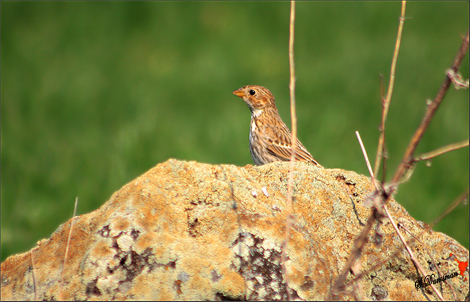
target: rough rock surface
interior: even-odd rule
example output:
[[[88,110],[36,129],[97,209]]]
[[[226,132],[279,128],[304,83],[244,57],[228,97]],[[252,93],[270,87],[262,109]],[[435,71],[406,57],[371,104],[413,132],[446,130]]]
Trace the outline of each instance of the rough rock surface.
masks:
[[[352,172],[336,169],[323,169],[300,163],[296,165],[292,225],[286,251],[287,284],[282,271],[282,254],[286,225],[286,199],[289,163],[275,163],[259,167],[248,166],[214,165],[171,160],[157,166],[120,189],[98,210],[75,218],[65,268],[64,257],[72,219],[60,226],[52,236],[39,242],[31,251],[9,257],[1,265],[1,297],[6,300],[220,300],[230,299],[245,300],[287,299],[287,289],[291,299],[321,300],[326,298],[337,276],[344,266],[356,238],[370,214],[371,210],[363,205],[363,201],[370,188],[370,179]],[[375,245],[377,226],[370,233],[355,273],[366,270],[379,262],[384,262],[346,291],[355,291],[356,297],[345,293],[338,295],[337,299],[396,300],[437,300],[429,286],[416,289],[417,271],[388,220],[384,219],[379,228],[383,244]],[[453,286],[457,300],[463,300],[468,294],[468,270],[464,264],[469,258],[468,250],[444,234],[427,230],[425,224],[410,217],[404,208],[392,200],[388,206],[391,215],[420,239],[423,244],[414,241],[411,246],[422,266],[437,277],[437,273],[428,253],[433,257],[443,274],[458,273],[447,282]],[[438,282],[437,286],[447,301],[455,299],[448,284]],[[397,256],[389,258],[397,249],[401,249]],[[412,237],[404,232],[406,240]]]

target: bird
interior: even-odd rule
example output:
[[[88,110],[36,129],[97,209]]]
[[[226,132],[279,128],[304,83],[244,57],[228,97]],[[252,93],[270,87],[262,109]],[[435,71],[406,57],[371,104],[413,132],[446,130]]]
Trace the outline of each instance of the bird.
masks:
[[[249,135],[251,157],[255,165],[262,165],[277,161],[290,161],[292,152],[292,136],[290,131],[279,115],[273,94],[266,88],[258,85],[248,85],[233,91],[233,94],[243,99],[248,106],[251,112],[250,134]],[[298,139],[296,139],[296,145],[295,160],[310,163],[322,167],[312,156]]]

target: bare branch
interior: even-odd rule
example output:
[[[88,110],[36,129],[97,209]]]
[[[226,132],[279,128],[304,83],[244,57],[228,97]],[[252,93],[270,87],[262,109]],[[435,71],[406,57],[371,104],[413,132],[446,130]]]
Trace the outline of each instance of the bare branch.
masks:
[[[356,283],[365,276],[369,274],[386,263],[391,259],[397,256],[403,250],[400,248],[387,258],[375,264],[367,270],[362,272],[355,276],[355,278],[351,280],[343,286],[346,287]],[[450,212],[459,204],[468,197],[469,191],[469,187],[450,205],[447,210],[437,218],[429,225],[431,228]],[[424,247],[424,243],[423,243],[417,239],[422,236],[420,235],[426,231],[426,230],[420,234],[416,236],[412,234],[401,224],[398,226],[403,228],[412,235],[412,238],[406,243],[410,244],[416,240],[418,240]],[[448,284],[451,288],[453,292],[455,300],[455,293],[453,287],[449,284]],[[438,271],[442,274],[439,270],[438,266],[434,264]]]
[[[385,126],[393,88],[396,63],[401,40],[401,36],[405,17],[405,12],[406,2],[403,0],[400,22],[394,56],[392,62],[390,82],[386,99],[381,92],[381,95],[383,108],[382,113],[382,123],[380,128],[381,134],[378,147],[377,156],[375,164],[375,173],[373,171],[359,133],[356,131],[357,136],[373,182],[376,189],[369,197],[372,201],[372,207],[371,214],[366,225],[355,241],[351,252],[341,272],[337,277],[328,295],[328,299],[335,299],[340,292],[345,292],[346,286],[353,284],[365,275],[364,273],[347,283],[345,281],[351,269],[355,266],[356,260],[360,258],[363,249],[367,241],[367,236],[371,229],[374,222],[381,217],[382,210],[391,222],[396,232],[403,243],[411,259],[422,275],[426,276],[425,272],[393,220],[385,205],[402,178],[413,164],[412,159],[412,155],[420,139],[447,90],[450,83],[450,79],[446,77],[447,86],[443,86],[433,102],[429,105],[422,123],[423,127],[417,128],[423,132],[419,136],[415,136],[405,153],[405,157],[408,161],[404,160],[397,170],[390,186],[385,187],[374,178],[378,171],[385,152]],[[468,33],[458,55],[454,61],[453,70],[455,74],[468,48]],[[457,146],[456,144],[444,147],[425,155],[430,155],[435,156],[461,147],[465,142]],[[433,284],[432,287],[438,297],[443,300],[442,295]],[[401,252],[401,249],[395,252],[395,254]],[[404,165],[406,162],[406,170]]]
[[[374,174],[377,175],[384,151],[385,131],[385,125],[387,118],[389,108],[394,85],[395,73],[396,65],[401,42],[403,28],[405,17],[406,5],[406,1],[402,1],[401,15],[399,24],[397,37],[396,39],[394,55],[392,61],[390,74],[390,78],[387,95],[385,99],[382,99],[382,120],[380,128],[381,134],[379,138],[379,142],[377,150],[376,160],[375,163]]]
[[[33,284],[34,286],[34,301],[38,301],[37,296],[37,288],[36,275],[36,271],[34,259],[33,252],[36,248],[34,248],[30,250],[31,263],[32,267]]]
[[[59,290],[59,300],[64,300],[62,296],[62,291],[64,274],[65,268],[68,252],[70,242],[74,224],[75,220],[76,213],[78,201],[78,197],[76,197],[75,202],[73,215],[70,228],[65,252],[64,259],[63,268],[62,266],[61,280]]]
[[[295,156],[297,144],[297,125],[296,110],[295,103],[296,105],[295,96],[295,75],[294,52],[294,33],[295,11],[295,1],[291,1],[290,23],[289,32],[289,56],[290,78],[289,88],[290,92],[290,103],[291,117],[292,139],[291,170],[293,172],[293,164],[295,160]]]
[[[416,236],[403,225],[404,224],[399,223],[397,226],[402,228],[423,246],[431,260],[434,266],[437,270],[440,276],[444,276],[444,274],[440,271],[439,267],[436,263],[429,250],[425,244],[420,240],[419,240],[418,236]],[[448,279],[444,279],[444,281],[451,289],[453,293],[454,299],[455,300],[457,300],[457,297],[454,289],[447,280]],[[421,234],[424,233],[423,231]]]
[[[443,83],[435,98],[427,108],[422,121],[412,138],[406,150],[403,158],[392,179],[392,183],[398,183],[413,161],[413,154],[416,149],[418,144],[425,132],[429,124],[447,92],[452,81],[447,74]],[[462,44],[455,58],[451,68],[456,74],[464,57],[468,49],[469,43],[469,32],[467,32],[466,36],[463,40]]]
[[[433,227],[445,217],[462,202],[468,197],[469,193],[469,187],[467,187],[465,191],[456,199],[452,202],[444,212],[435,219],[428,225],[432,228]]]
[[[414,158],[413,161],[417,161],[428,160],[432,158],[436,157],[442,154],[455,150],[469,146],[469,141],[467,138],[467,140],[452,144],[447,145],[439,148],[435,150],[428,152]]]
[[[414,255],[414,254],[411,249],[406,242],[406,241],[402,235],[384,204],[383,209],[393,226],[400,239],[404,245],[410,256],[415,265],[420,271],[423,276],[427,276],[427,274],[422,267]],[[442,296],[431,282],[431,286],[437,295],[441,300],[442,301],[444,300]]]
[[[291,3],[289,33],[289,56],[290,78],[289,88],[290,92],[291,125],[292,133],[292,148],[291,161],[288,183],[288,189],[286,207],[286,218],[285,245],[282,251],[282,267],[284,276],[286,283],[287,300],[291,300],[291,297],[288,284],[288,277],[286,267],[286,257],[289,235],[291,224],[291,215],[293,192],[294,170],[295,157],[297,144],[297,123],[295,103],[295,76],[294,53],[294,33],[295,11],[295,1],[291,1]]]
[[[328,295],[327,300],[333,300],[336,295],[342,291],[345,287],[345,281],[350,269],[354,263],[360,256],[367,240],[367,236],[371,229],[373,224],[376,219],[377,209],[373,207],[365,227],[356,239],[353,245],[353,248],[345,265],[343,269],[336,279]]]
[[[360,144],[361,149],[363,153],[366,163],[367,167],[368,167],[371,178],[377,191],[379,191],[379,188],[375,178],[374,173],[370,164],[366,150],[363,144],[362,140],[358,131],[355,131],[356,135]]]

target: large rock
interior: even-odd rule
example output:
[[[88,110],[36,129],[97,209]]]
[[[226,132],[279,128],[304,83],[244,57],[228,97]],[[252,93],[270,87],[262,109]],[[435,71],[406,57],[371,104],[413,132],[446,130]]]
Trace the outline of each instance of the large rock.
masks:
[[[287,260],[283,262],[282,255],[286,226],[286,203],[289,163],[275,163],[259,167],[248,166],[214,165],[170,160],[157,166],[120,189],[98,210],[75,218],[65,266],[64,257],[72,219],[58,228],[49,239],[42,240],[29,252],[12,256],[1,264],[2,281],[1,288],[2,299],[11,300],[122,300],[127,299],[150,300],[209,300],[238,299],[242,300],[291,299],[321,300],[326,298],[351,251],[354,241],[372,211],[362,202],[370,189],[370,179],[352,172],[336,169],[323,169],[301,163],[296,164],[294,191],[293,215],[286,252]],[[428,287],[416,288],[417,271],[388,220],[384,218],[382,226],[372,228],[358,264],[354,266],[355,276],[383,260],[382,264],[336,297],[340,299],[433,300],[438,298]],[[426,225],[411,218],[404,208],[393,200],[387,205],[391,215],[420,239],[423,244],[416,242],[410,244],[423,267],[437,278],[437,272],[427,252],[433,257],[443,274],[454,277],[446,281],[453,286],[457,300],[463,300],[468,294],[468,272],[464,264],[470,255],[464,247],[444,234],[425,229]],[[446,283],[437,283],[446,300],[454,300],[452,292]],[[398,248],[402,250],[395,257],[389,258]],[[283,263],[287,273],[287,283],[283,273]],[[383,243],[376,243],[378,237]]]

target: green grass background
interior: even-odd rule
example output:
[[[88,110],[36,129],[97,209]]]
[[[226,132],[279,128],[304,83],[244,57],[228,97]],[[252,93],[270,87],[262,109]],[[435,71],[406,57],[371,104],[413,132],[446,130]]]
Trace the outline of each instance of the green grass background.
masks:
[[[74,199],[79,196],[78,215],[93,211],[106,202],[112,193],[159,163],[171,158],[217,164],[232,164],[241,166],[252,163],[248,147],[249,111],[243,101],[232,94],[233,90],[248,84],[264,85],[275,94],[281,117],[290,126],[289,100],[288,29],[290,4],[286,2],[20,2],[1,1],[1,258],[29,250],[39,240],[48,236],[72,216]],[[381,113],[379,74],[383,74],[387,84],[399,19],[401,2],[298,2],[295,28],[296,90],[299,137],[316,159],[327,168],[341,168],[369,175],[354,130],[359,130],[371,159],[375,157]],[[457,2],[408,2],[401,49],[398,60],[395,87],[387,124],[388,180],[396,168],[412,135],[422,119],[427,99],[434,98],[469,26],[467,1]],[[410,181],[401,185],[396,198],[416,219],[430,223],[469,185],[469,149],[465,148],[434,158],[430,167],[419,163]],[[469,138],[469,91],[451,88],[419,146],[417,154]],[[468,203],[460,206],[434,228],[455,238],[469,248],[469,214]],[[462,65],[462,75],[468,79],[468,55]]]

